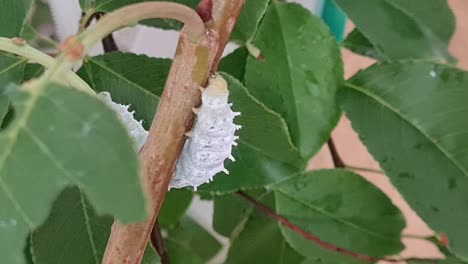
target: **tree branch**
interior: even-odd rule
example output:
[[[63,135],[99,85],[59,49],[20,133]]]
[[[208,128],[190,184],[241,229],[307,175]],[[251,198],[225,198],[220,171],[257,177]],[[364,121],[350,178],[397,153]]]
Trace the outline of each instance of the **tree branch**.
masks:
[[[198,88],[206,84],[211,70],[217,62],[215,58],[219,52],[218,48],[224,50],[224,45],[219,44],[218,35],[229,36],[233,27],[225,25],[227,19],[221,19],[203,34],[200,41],[193,41],[194,34],[188,35],[186,27],[181,31],[178,46],[158,109],[149,132],[149,137],[140,154],[144,184],[151,206],[151,214],[145,222],[135,224],[125,225],[118,221],[114,222],[102,264],[140,264],[152,229],[162,204],[175,168],[176,163],[185,142],[185,133],[190,129],[194,116],[191,108],[200,104],[200,92]],[[241,6],[235,10],[239,11],[245,0],[229,0],[230,3]],[[214,16],[218,11],[226,15],[224,9],[213,12]],[[93,42],[90,33],[87,43]],[[231,15],[237,17],[238,13]],[[100,22],[105,21],[105,17]]]
[[[332,138],[330,136],[330,138],[327,143],[330,150],[334,165],[337,168],[342,168],[346,167],[345,163],[343,161],[339,155],[339,154],[337,151],[336,147]]]
[[[213,12],[212,16],[215,22],[214,29],[219,35],[219,42],[218,51],[215,57],[213,65],[211,71],[212,74],[216,72],[224,51],[225,46],[226,46],[230,39],[232,31],[236,23],[244,5],[246,0],[213,0],[213,6],[212,8]]]
[[[412,260],[437,261],[441,259],[429,259],[411,258],[407,259],[385,258],[374,257],[370,256],[343,248],[337,246],[322,240],[316,236],[304,230],[300,227],[291,222],[283,216],[279,215],[271,209],[248,195],[242,191],[238,191],[237,195],[241,197],[245,200],[253,205],[259,210],[286,227],[292,231],[300,235],[306,239],[313,242],[323,248],[327,250],[333,251],[340,254],[349,256],[355,259],[371,263],[379,261],[385,261],[395,263]]]
[[[168,253],[165,244],[164,239],[162,236],[161,230],[158,219],[157,219],[153,228],[151,235],[151,242],[152,244],[155,248],[159,255],[161,259],[161,263],[164,264],[170,264],[170,261]]]
[[[167,191],[176,163],[185,141],[184,135],[191,125],[193,118],[192,108],[199,104],[200,94],[198,87],[204,85],[209,75],[210,65],[214,57],[213,51],[217,46],[217,39],[210,31],[202,43],[196,44],[190,41],[184,30],[182,30],[176,54],[171,67],[163,94],[160,101],[157,112],[150,129],[148,139],[140,154],[144,188],[151,206],[149,218],[143,223],[124,225],[117,221],[113,225],[103,263],[108,264],[140,264],[152,229]]]

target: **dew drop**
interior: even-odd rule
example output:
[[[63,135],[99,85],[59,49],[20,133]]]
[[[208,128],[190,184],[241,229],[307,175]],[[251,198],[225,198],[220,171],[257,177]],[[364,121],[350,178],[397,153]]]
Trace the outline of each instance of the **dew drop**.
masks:
[[[437,73],[436,72],[432,70],[430,73],[430,74],[432,77],[436,77],[437,75]]]
[[[15,219],[11,219],[7,222],[9,222],[10,226],[16,226],[17,223]]]

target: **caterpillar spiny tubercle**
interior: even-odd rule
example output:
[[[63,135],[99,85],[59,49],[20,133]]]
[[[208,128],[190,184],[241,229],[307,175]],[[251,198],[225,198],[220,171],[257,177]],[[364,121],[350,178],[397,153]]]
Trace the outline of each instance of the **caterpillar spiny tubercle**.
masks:
[[[210,182],[217,173],[222,172],[230,174],[224,166],[224,161],[227,159],[235,160],[231,154],[232,146],[237,146],[235,132],[242,127],[234,124],[234,118],[241,113],[231,111],[232,104],[228,103],[228,99],[229,93],[226,81],[219,75],[214,75],[210,80],[207,88],[202,91],[202,106],[198,109],[194,109],[197,117],[190,135],[185,144],[181,155],[177,164],[175,173],[170,183],[169,188],[180,188],[188,186],[192,186],[195,190],[202,184]]]
[[[228,103],[228,99],[229,93],[226,81],[219,75],[214,75],[210,80],[207,88],[202,91],[202,104],[200,108],[193,111],[197,114],[193,129],[185,143],[183,150],[176,166],[176,170],[170,183],[169,188],[180,188],[191,186],[195,189],[202,184],[210,182],[217,173],[222,172],[230,174],[224,166],[224,161],[228,159],[235,161],[234,157],[231,155],[232,147],[237,145],[236,141],[238,138],[234,132],[242,127],[234,124],[233,119],[241,113],[231,111],[232,104]],[[103,101],[115,111],[124,124],[129,134],[135,142],[137,150],[141,149],[146,141],[149,133],[144,129],[140,121],[136,121],[133,116],[134,112],[128,112],[129,105],[126,106],[113,102],[109,93],[104,92],[99,94]]]
[[[127,131],[134,142],[136,150],[138,151],[142,148],[146,141],[148,136],[148,132],[144,129],[142,125],[142,121],[135,120],[134,116],[134,111],[130,112],[128,110],[131,105],[126,105],[118,104],[112,101],[109,92],[100,92],[99,96],[111,109],[115,111],[118,116],[123,123]]]

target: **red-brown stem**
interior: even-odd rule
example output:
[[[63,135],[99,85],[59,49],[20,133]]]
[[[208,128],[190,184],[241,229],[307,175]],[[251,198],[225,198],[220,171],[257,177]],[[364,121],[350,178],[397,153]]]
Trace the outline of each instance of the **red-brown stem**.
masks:
[[[333,138],[332,140],[331,136],[327,143],[333,160],[334,166],[337,168],[342,168],[346,167],[345,163],[343,161],[340,156],[338,152],[335,144]]]
[[[164,264],[170,264],[170,261],[168,253],[165,244],[164,239],[161,232],[161,228],[157,219],[156,221],[152,231],[150,240],[152,244],[155,248],[159,255],[161,259],[161,263]]]
[[[277,214],[273,210],[259,202],[245,193],[240,191],[236,193],[244,199],[256,207],[256,208],[277,221],[294,232],[300,235],[306,239],[313,242],[323,248],[332,251],[345,255],[349,256],[355,259],[371,263],[383,260],[389,262],[396,263],[405,260],[396,259],[382,258],[374,257],[363,254],[339,247],[337,246],[322,240],[314,235],[304,230],[287,219],[282,216]]]

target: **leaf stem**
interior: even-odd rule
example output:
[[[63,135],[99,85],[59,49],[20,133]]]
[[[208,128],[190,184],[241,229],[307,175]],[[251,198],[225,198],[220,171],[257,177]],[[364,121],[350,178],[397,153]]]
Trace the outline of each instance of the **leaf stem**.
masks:
[[[386,174],[382,171],[377,169],[367,168],[355,166],[345,165],[345,169],[346,168],[350,170],[360,171],[373,173],[384,174]]]
[[[339,154],[337,150],[334,142],[331,136],[327,143],[330,150],[334,165],[337,168],[342,168],[346,167],[345,163],[344,163]]]
[[[161,231],[160,225],[159,224],[159,220],[157,219],[153,228],[151,235],[151,242],[152,244],[155,248],[159,255],[161,259],[161,263],[164,264],[170,264],[170,260],[169,257]]]
[[[259,210],[294,232],[300,235],[306,239],[313,242],[323,248],[332,251],[345,255],[347,255],[358,260],[369,262],[375,262],[381,260],[381,259],[355,252],[339,247],[327,242],[322,240],[314,235],[304,230],[298,226],[294,224],[284,217],[277,214],[271,209],[243,192],[240,191],[236,193],[245,200],[255,206]],[[389,261],[392,262],[397,262],[395,261]]]
[[[271,209],[247,194],[239,190],[236,194],[245,200],[253,205],[259,210],[289,229],[294,232],[300,235],[306,239],[313,242],[319,246],[327,250],[333,251],[339,254],[346,255],[355,259],[366,262],[371,263],[382,261],[386,261],[392,263],[396,263],[413,260],[436,261],[441,259],[410,258],[405,259],[401,258],[386,258],[374,257],[370,256],[343,248],[332,244],[325,241],[296,225],[284,217],[278,214]]]
[[[189,40],[193,42],[199,42],[205,35],[205,27],[203,22],[197,13],[192,9],[184,5],[170,2],[144,2],[142,3],[132,4],[116,10],[103,16],[101,20],[97,23],[92,25],[78,37],[85,49],[92,47],[95,43],[104,38],[116,30],[136,23],[142,20],[154,18],[165,18],[178,20],[184,23]]]
[[[15,54],[23,57],[29,60],[40,64],[46,68],[52,68],[56,64],[57,60],[50,56],[30,46],[25,43],[17,43],[22,40],[18,39],[12,39],[0,37],[0,50]],[[89,92],[93,91],[91,87],[72,71],[68,70],[69,71],[64,72],[64,76],[68,84],[76,88],[84,91]]]
[[[333,161],[335,168],[345,168],[351,170],[367,172],[375,173],[384,174],[384,172],[380,170],[355,166],[346,165],[346,164],[342,159],[338,152],[335,144],[333,138],[332,140],[331,136],[327,143],[330,150]]]

